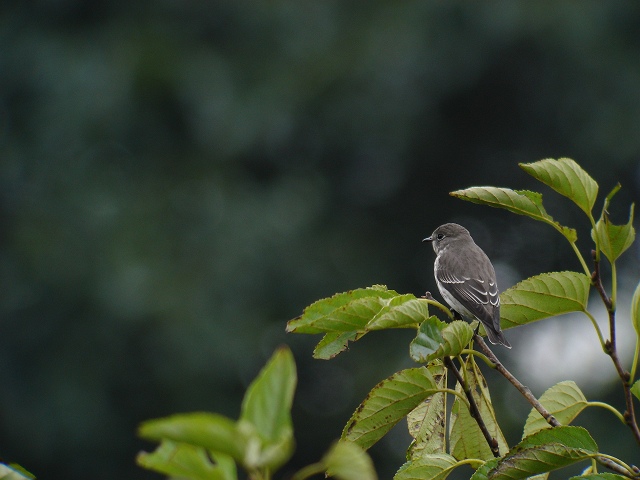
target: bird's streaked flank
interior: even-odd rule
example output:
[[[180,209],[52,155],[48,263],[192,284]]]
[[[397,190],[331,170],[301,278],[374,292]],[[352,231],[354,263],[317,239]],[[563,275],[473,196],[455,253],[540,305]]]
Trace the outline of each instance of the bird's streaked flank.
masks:
[[[425,238],[423,242],[431,242],[437,255],[434,264],[434,274],[439,291],[444,299],[457,314],[471,320],[478,319],[484,326],[490,342],[512,348],[500,328],[500,302],[494,267],[484,251],[474,242],[467,229],[455,223],[447,223],[437,228],[430,237]]]

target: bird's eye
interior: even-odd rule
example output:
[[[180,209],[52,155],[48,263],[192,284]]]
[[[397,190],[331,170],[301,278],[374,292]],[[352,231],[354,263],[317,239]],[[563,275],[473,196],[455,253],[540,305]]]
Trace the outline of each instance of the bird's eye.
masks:
[[[445,236],[445,235],[441,233],[439,233],[439,235],[438,233],[436,237],[438,241],[442,240]]]

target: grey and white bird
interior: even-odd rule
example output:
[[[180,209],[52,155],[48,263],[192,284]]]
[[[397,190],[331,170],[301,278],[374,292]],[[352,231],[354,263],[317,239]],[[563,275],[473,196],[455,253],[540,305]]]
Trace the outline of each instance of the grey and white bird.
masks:
[[[448,223],[438,227],[430,237],[425,238],[422,242],[431,242],[436,255],[434,266],[434,273],[438,289],[451,309],[470,320],[477,319],[483,324],[489,340],[493,344],[500,344],[512,348],[500,328],[500,300],[494,267],[484,251],[475,243],[467,229],[455,223]]]

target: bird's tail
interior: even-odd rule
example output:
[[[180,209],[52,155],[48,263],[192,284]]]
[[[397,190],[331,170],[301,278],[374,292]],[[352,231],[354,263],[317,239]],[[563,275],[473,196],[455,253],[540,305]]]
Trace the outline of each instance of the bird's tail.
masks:
[[[502,331],[496,331],[492,328],[485,325],[485,330],[487,334],[489,341],[493,344],[501,344],[507,348],[511,349],[512,347],[504,335]]]

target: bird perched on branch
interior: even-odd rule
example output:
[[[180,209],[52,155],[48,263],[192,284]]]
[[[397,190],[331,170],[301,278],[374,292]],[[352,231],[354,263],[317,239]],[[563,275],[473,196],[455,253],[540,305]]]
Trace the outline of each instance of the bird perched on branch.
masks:
[[[511,347],[500,328],[500,302],[494,267],[484,251],[475,243],[467,229],[455,223],[448,223],[438,227],[431,236],[425,238],[422,242],[431,242],[437,256],[434,263],[434,273],[438,289],[444,299],[454,312],[471,320],[476,319],[482,323],[491,343]]]

